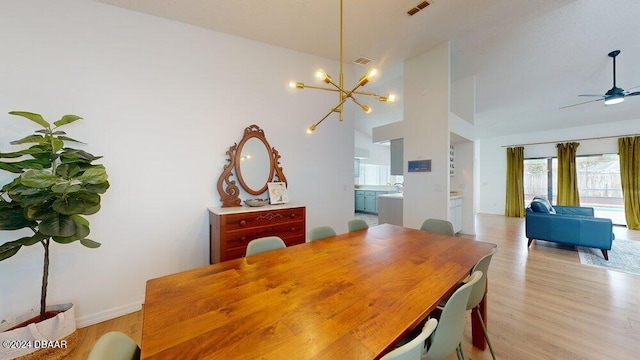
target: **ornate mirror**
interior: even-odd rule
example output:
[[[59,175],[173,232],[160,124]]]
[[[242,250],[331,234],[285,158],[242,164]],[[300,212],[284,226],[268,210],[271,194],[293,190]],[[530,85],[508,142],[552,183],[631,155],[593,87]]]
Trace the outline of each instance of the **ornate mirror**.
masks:
[[[255,124],[245,128],[243,137],[238,144],[233,144],[226,153],[228,158],[222,174],[218,180],[217,188],[220,195],[223,207],[241,206],[240,191],[235,180],[230,179],[234,173],[241,188],[250,195],[259,195],[267,191],[268,183],[274,181],[287,182],[279,163],[280,156],[277,150],[271,147],[267,141],[263,130]]]

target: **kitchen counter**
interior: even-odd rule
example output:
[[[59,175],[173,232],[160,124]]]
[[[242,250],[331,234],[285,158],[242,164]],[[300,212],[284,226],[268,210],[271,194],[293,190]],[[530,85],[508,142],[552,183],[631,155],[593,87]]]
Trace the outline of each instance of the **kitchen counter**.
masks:
[[[381,200],[379,199],[383,197],[385,198],[398,199],[402,200],[403,198],[403,193],[393,193],[389,194],[386,194],[378,195],[379,202]]]
[[[384,194],[378,196],[378,223],[382,224],[386,223],[401,226],[403,226],[403,193],[393,193],[391,194]]]

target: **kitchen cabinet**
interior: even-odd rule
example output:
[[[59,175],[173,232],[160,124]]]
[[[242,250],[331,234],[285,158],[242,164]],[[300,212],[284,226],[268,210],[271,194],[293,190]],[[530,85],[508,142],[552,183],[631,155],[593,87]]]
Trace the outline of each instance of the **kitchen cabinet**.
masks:
[[[361,190],[355,190],[355,212],[363,212],[377,214],[378,212],[378,195],[386,194],[390,192],[386,191]]]
[[[463,207],[463,197],[459,196],[450,198],[449,205],[450,222],[452,223],[455,233],[462,231]]]
[[[390,141],[390,175],[404,175],[403,161],[404,163],[403,156],[403,138],[399,139],[395,139]]]

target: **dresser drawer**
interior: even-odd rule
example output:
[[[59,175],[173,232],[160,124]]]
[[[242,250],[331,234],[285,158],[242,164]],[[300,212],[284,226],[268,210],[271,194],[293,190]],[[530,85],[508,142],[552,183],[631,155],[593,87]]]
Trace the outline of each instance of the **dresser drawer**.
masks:
[[[246,243],[240,247],[231,248],[227,249],[226,254],[225,260],[240,258],[245,256],[247,244]],[[284,237],[283,240],[287,247],[296,245],[301,244],[305,242],[305,235],[303,231],[303,234],[296,235],[292,237]]]
[[[246,229],[234,230],[228,231],[226,235],[226,245],[227,249],[244,246],[250,241],[257,238],[269,236],[278,236],[284,240],[287,238],[305,235],[305,226],[304,221],[295,221],[297,222],[292,222],[255,227]]]
[[[265,225],[275,225],[281,223],[296,221],[304,221],[304,208],[291,208],[293,209],[288,209],[260,212],[255,212],[235,214],[226,216],[225,220],[226,224],[225,229],[228,231],[258,227]]]
[[[291,246],[304,243],[306,238],[306,221],[305,216],[306,210],[304,206],[277,205],[268,205],[259,209],[252,208],[235,212],[225,208],[210,208],[210,263],[214,263],[244,257],[247,244],[254,239],[267,236],[279,236],[287,246]]]

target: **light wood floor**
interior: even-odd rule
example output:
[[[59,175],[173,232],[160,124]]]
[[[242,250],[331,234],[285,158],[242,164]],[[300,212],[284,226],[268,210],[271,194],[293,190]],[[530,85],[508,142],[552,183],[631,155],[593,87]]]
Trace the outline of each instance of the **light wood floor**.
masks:
[[[492,261],[489,274],[488,313],[489,334],[498,359],[594,359],[638,359],[640,352],[640,276],[580,264],[577,251],[573,248],[536,240],[528,250],[524,232],[524,219],[492,215],[477,215],[476,239],[496,243],[499,249]],[[79,329],[79,345],[72,354],[72,359],[85,359],[96,339],[107,331],[116,330],[129,334],[139,345],[141,341],[142,321],[142,310],[122,317],[84,328]],[[489,351],[481,351],[471,346],[470,324],[463,343],[466,357],[473,359],[491,359]],[[614,226],[616,238],[621,239],[640,240],[640,232]]]

